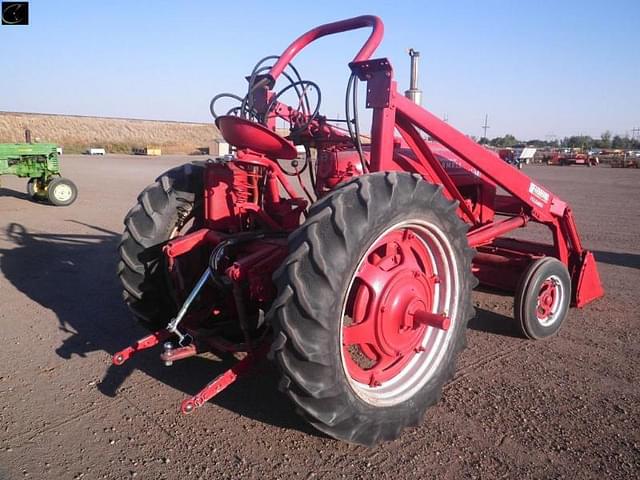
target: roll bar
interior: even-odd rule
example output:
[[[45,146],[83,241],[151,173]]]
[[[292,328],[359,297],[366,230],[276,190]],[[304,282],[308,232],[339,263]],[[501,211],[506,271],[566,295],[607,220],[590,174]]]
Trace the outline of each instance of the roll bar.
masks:
[[[361,61],[369,59],[380,43],[384,33],[384,28],[382,20],[379,17],[371,15],[364,15],[322,25],[310,30],[296,39],[282,54],[277,62],[271,69],[269,75],[274,83],[285,68],[300,51],[312,42],[321,37],[352,30],[368,27],[372,27],[372,31],[367,40],[354,59],[354,62]]]

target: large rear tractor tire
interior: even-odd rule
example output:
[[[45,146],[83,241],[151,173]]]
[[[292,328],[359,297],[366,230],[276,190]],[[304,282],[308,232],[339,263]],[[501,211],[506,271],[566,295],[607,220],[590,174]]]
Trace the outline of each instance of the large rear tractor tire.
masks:
[[[467,323],[474,313],[470,292],[477,282],[470,269],[473,252],[466,240],[467,225],[456,216],[456,204],[443,197],[441,188],[427,183],[419,176],[406,173],[388,172],[364,175],[342,185],[313,206],[305,223],[289,237],[289,256],[274,275],[279,293],[269,313],[274,329],[273,356],[282,372],[280,386],[310,423],[320,430],[338,439],[369,446],[397,438],[405,427],[419,425],[427,408],[439,400],[443,386],[452,377],[457,356],[465,345]]]
[[[120,259],[118,266],[118,274],[123,287],[123,298],[130,309],[143,326],[151,330],[156,330],[166,326],[177,310],[167,276],[162,247],[167,241],[176,236],[192,217],[197,217],[202,204],[203,192],[203,165],[189,163],[172,169],[164,173],[140,193],[136,205],[129,211],[124,220],[125,228],[119,247]]]

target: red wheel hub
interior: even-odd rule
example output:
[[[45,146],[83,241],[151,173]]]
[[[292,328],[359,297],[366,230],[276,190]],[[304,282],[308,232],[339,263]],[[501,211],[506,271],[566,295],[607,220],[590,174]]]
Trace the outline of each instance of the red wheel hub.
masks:
[[[431,256],[425,243],[408,227],[388,232],[374,244],[358,270],[350,291],[345,315],[351,319],[349,324],[347,317],[343,321],[342,334],[343,354],[349,375],[356,381],[374,386],[378,386],[396,376],[414,356],[425,350],[422,345],[428,327],[447,329],[449,325],[448,318],[431,313],[433,299],[437,292],[439,280],[434,273]]]
[[[558,294],[556,285],[551,279],[547,279],[541,286],[538,296],[537,309],[536,311],[538,319],[542,321],[546,320],[553,313],[553,308],[556,302],[556,298]]]

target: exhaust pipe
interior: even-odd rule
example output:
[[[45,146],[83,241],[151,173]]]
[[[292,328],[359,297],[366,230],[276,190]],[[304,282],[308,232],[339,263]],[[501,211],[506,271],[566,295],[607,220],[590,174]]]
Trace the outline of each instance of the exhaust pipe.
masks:
[[[418,87],[418,75],[419,61],[420,53],[411,48],[410,48],[408,52],[411,59],[410,86],[409,90],[405,91],[405,97],[409,99],[418,105],[421,105],[422,91]]]

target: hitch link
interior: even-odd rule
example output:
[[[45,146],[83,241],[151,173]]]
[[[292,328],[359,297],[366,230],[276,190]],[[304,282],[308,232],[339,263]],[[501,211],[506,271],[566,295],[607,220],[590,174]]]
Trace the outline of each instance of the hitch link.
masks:
[[[129,358],[137,353],[137,352],[151,348],[161,342],[168,339],[170,337],[170,333],[165,329],[153,333],[139,340],[134,344],[114,354],[112,358],[112,363],[117,366],[124,364]]]
[[[171,320],[165,329],[178,337],[178,343],[181,347],[191,342],[193,338],[188,334],[182,334],[178,329],[178,325],[183,319],[188,309],[195,299],[211,275],[210,269],[208,267],[200,278],[195,286],[183,304],[176,317]]]

